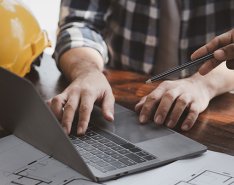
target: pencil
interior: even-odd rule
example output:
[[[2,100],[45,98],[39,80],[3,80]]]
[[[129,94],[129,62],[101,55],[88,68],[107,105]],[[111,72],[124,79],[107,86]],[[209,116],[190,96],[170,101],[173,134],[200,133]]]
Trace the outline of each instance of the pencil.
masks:
[[[211,54],[208,54],[195,60],[191,61],[188,62],[170,69],[164,72],[154,76],[149,79],[144,83],[147,83],[148,84],[160,79],[161,79],[177,72],[189,67],[203,63],[208,60],[214,58],[214,57],[213,53],[209,53]]]

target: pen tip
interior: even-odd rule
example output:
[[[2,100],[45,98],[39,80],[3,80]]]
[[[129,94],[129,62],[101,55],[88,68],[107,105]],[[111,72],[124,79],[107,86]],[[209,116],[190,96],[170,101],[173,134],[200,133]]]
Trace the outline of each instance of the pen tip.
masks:
[[[148,79],[145,83],[147,84],[152,83],[151,79]]]

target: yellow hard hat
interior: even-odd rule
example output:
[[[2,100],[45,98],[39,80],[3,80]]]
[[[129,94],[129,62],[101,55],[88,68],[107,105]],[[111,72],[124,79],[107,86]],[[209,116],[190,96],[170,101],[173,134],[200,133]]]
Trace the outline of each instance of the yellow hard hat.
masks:
[[[0,0],[0,26],[1,24],[0,33],[0,66],[7,69],[12,72],[22,77],[30,71],[31,65],[36,58],[41,55],[44,49],[50,45],[46,32],[42,31],[37,21],[30,11],[26,8],[20,0]]]

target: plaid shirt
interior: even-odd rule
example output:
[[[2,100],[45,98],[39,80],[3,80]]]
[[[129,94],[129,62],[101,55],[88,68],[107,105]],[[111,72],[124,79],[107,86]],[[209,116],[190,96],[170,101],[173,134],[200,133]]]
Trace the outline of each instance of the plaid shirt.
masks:
[[[159,45],[158,39],[160,36],[159,30],[160,10],[160,0],[69,0],[62,0],[59,27],[59,32],[57,38],[57,44],[54,56],[57,62],[61,55],[70,48],[79,47],[90,47],[96,49],[102,56],[105,62],[109,61],[108,65],[120,69],[126,69],[151,74],[157,63],[156,58]],[[229,30],[234,27],[234,0],[181,0],[181,10],[180,14],[181,18],[180,34],[179,39],[179,58],[180,64],[189,60],[192,52],[209,41],[213,37]]]

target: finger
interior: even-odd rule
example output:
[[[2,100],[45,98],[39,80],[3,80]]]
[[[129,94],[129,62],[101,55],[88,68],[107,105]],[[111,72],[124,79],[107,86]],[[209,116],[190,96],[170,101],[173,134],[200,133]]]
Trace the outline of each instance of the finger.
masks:
[[[95,101],[92,95],[86,93],[86,94],[81,95],[79,110],[79,115],[78,126],[77,133],[78,135],[82,135],[86,132],[90,118],[91,113],[93,109],[94,101]]]
[[[194,103],[192,103],[190,108],[189,111],[189,112],[186,118],[182,124],[181,129],[185,131],[188,131],[191,127],[192,129],[192,127],[197,119],[200,112],[199,111],[198,106]]]
[[[154,117],[154,121],[155,123],[161,125],[159,124],[163,124],[173,104],[175,100],[176,100],[180,93],[178,90],[170,90],[166,92],[163,96],[158,107]]]
[[[220,62],[215,59],[212,59],[202,65],[199,69],[199,73],[202,75],[206,75],[208,73],[213,69],[218,66],[221,62]]]
[[[66,103],[64,107],[64,109],[62,119],[62,125],[65,130],[67,134],[69,134],[71,130],[72,124],[74,117],[74,115],[78,106],[79,102],[79,96],[70,95],[67,102]]]
[[[149,121],[151,114],[152,116],[152,111],[154,108],[157,102],[159,102],[161,97],[159,97],[161,96],[153,93],[149,95],[148,95],[143,105],[140,113],[139,120],[142,123],[147,123],[145,122]]]
[[[227,45],[231,44],[233,42],[234,33],[234,29],[230,31],[220,35],[211,40],[211,41],[197,50],[191,55],[191,59],[193,60],[197,58],[201,57],[209,53],[213,52],[218,49]]]
[[[140,113],[139,117],[139,121],[142,123],[146,123],[150,118],[153,112],[151,112],[155,109],[154,108],[159,102],[165,90],[164,89],[166,88],[158,88],[153,91],[147,96],[141,100],[141,103],[143,103]]]
[[[182,95],[181,96],[177,98],[176,102],[170,115],[170,118],[167,124],[168,127],[170,128],[174,128],[178,121],[185,109],[189,104],[191,99],[189,95],[184,94]]]
[[[58,95],[53,98],[52,99],[50,105],[50,107],[53,112],[59,121],[61,121],[63,113],[63,107],[66,102],[66,96],[65,94],[62,94]]]
[[[232,44],[230,44],[214,52],[214,54],[215,58],[219,61],[224,61],[234,59],[234,43]]]
[[[226,60],[230,60],[234,59],[234,44],[231,44],[215,51],[214,54],[215,59],[213,59],[208,62],[207,62],[200,67],[199,72],[201,75],[205,75],[206,74],[216,67],[222,62]],[[229,69],[233,69],[234,64],[230,64],[230,63],[231,62],[227,63],[226,64]]]
[[[228,69],[234,69],[234,59],[232,60],[228,60],[226,61],[226,65]]]
[[[112,90],[109,90],[108,92],[107,90],[103,100],[102,106],[102,110],[104,118],[108,120],[109,121],[113,121],[114,119],[114,107],[115,99],[113,95]]]
[[[141,113],[140,112],[142,108],[144,103],[145,103],[147,96],[143,96],[145,97],[142,97],[140,101],[135,105],[135,110],[137,113]]]

